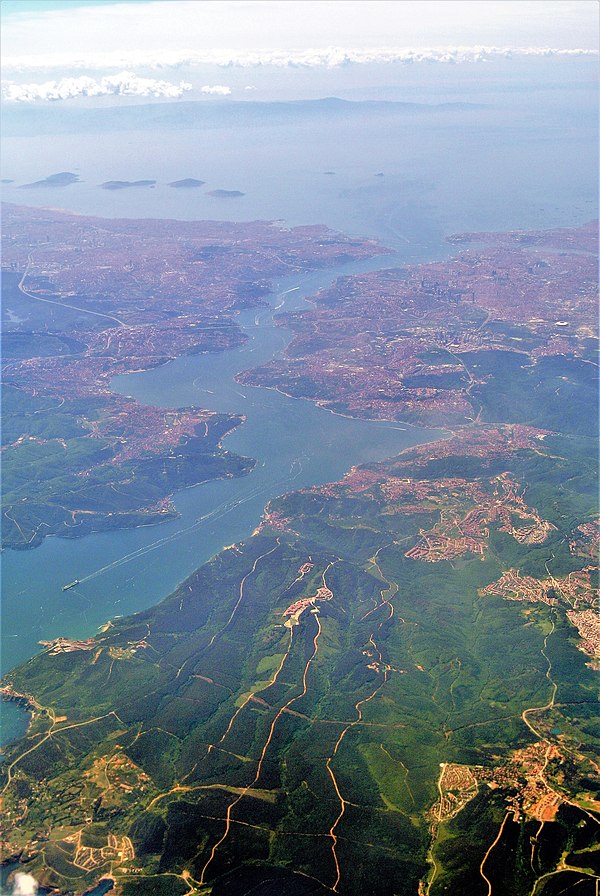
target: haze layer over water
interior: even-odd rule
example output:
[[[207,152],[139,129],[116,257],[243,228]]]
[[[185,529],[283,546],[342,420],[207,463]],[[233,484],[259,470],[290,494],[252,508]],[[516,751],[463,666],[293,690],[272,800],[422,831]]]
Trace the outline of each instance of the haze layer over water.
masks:
[[[595,117],[588,90],[574,90],[572,96],[548,89],[537,103],[517,93],[494,93],[495,107],[389,108],[330,103],[283,104],[278,108],[246,103],[244,109],[198,104],[119,109],[59,111],[51,120],[45,110],[26,109],[9,116],[3,175],[16,181],[5,188],[5,199],[23,204],[60,207],[88,214],[127,217],[217,218],[222,220],[283,219],[289,224],[322,223],[352,233],[377,236],[399,254],[354,266],[355,270],[425,261],[451,254],[443,237],[455,231],[559,226],[580,223],[595,217]],[[272,325],[270,309],[262,309],[239,316],[250,338],[245,347],[223,354],[183,358],[159,369],[114,380],[113,387],[144,402],[173,406],[195,405],[248,415],[248,422],[225,440],[226,448],[257,458],[257,469],[248,477],[204,484],[175,496],[181,519],[161,526],[107,533],[75,540],[49,539],[34,551],[6,552],[3,558],[3,670],[36,653],[39,639],[92,634],[105,620],[155,604],[214,552],[252,533],[267,499],[282,492],[339,478],[353,464],[385,458],[416,442],[436,437],[436,433],[395,425],[348,420],[266,390],[237,386],[234,373],[265,361],[285,348],[290,333]],[[275,284],[273,304],[290,309],[333,279],[337,272],[323,272]],[[76,171],[82,182],[55,189],[21,189],[19,185],[60,171]],[[157,186],[108,192],[97,185],[112,180],[156,179]],[[5,739],[22,725],[14,706],[2,712]],[[203,189],[173,189],[168,183],[189,176],[207,181]],[[225,200],[205,195],[212,189],[240,190],[245,196]],[[62,584],[90,576],[79,588],[62,593]]]

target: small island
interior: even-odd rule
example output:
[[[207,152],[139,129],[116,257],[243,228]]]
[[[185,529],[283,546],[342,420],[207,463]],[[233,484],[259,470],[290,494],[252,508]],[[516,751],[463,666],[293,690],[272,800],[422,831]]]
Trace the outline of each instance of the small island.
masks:
[[[102,189],[111,190],[118,190],[136,187],[154,187],[156,184],[156,180],[148,180],[126,181],[114,180],[116,181],[109,181],[105,182],[100,185]]]
[[[34,182],[21,185],[22,189],[28,188],[47,187],[64,187],[80,181],[79,175],[71,172],[60,172]]]
[[[208,191],[207,195],[218,198],[234,198],[241,197],[245,195],[245,193],[237,190],[215,189],[217,190]]]
[[[170,187],[181,189],[198,188],[204,185],[205,181],[192,178],[186,178],[169,183]]]

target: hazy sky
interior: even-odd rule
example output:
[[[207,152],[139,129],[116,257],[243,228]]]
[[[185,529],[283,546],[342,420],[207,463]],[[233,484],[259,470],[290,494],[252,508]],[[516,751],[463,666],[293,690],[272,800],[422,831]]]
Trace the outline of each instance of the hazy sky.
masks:
[[[295,49],[320,48],[332,45],[345,48],[378,47],[427,47],[445,45],[546,46],[560,48],[596,48],[598,43],[598,5],[596,0],[151,0],[144,2],[61,3],[51,0],[3,0],[3,56],[8,57],[95,54],[136,50],[147,52],[218,50]]]
[[[226,75],[231,69],[273,66],[322,69],[366,63],[381,63],[504,58],[509,50],[518,55],[536,55],[545,47],[564,53],[580,51],[597,52],[599,7],[596,0],[130,0],[124,3],[113,0],[2,0],[3,96],[10,101],[54,100],[112,95],[147,96],[177,98],[192,90],[200,94],[226,95],[231,92]],[[193,76],[198,66],[204,66],[203,80],[197,83]]]

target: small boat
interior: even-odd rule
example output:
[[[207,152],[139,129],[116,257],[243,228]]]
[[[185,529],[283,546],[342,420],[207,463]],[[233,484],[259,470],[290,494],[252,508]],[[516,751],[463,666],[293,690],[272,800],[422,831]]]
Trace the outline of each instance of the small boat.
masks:
[[[79,578],[73,581],[73,582],[63,585],[62,590],[65,591],[77,586],[80,582]]]

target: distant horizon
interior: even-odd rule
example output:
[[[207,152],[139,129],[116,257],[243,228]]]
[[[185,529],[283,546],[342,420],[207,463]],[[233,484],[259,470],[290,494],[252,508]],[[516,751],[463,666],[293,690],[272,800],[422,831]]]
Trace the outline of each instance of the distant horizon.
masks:
[[[8,102],[55,102],[80,97],[141,96],[177,99],[186,94],[228,96],[238,90],[255,90],[254,80],[278,79],[283,71],[290,74],[290,89],[308,73],[326,95],[335,72],[381,66],[396,80],[399,69],[425,64],[458,65],[529,59],[595,58],[598,53],[599,7],[590,0],[545,0],[536,3],[529,0],[428,0],[418,3],[401,0],[211,0],[95,0],[70,3],[65,0],[9,0],[2,5],[3,98]]]

